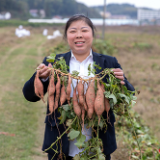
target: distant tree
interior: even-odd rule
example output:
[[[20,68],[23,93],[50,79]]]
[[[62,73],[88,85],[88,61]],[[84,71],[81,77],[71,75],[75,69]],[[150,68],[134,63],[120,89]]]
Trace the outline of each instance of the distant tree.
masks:
[[[123,15],[130,16],[132,18],[137,18],[137,9],[134,5],[126,3],[120,4],[114,3],[110,3],[112,4],[108,4],[107,7],[107,12],[109,12],[113,15]],[[99,11],[103,11],[103,6],[93,6],[95,7],[91,7]]]
[[[12,17],[17,18],[25,19],[29,18],[29,10],[32,9],[38,9],[36,10],[44,9],[46,14],[46,18],[51,18],[56,15],[59,15],[63,17],[68,17],[74,14],[81,13],[82,13],[89,16],[91,18],[99,18],[101,17],[97,10],[88,7],[81,3],[78,3],[74,0],[0,0],[0,12],[5,11],[9,11],[12,13]]]
[[[83,4],[79,3],[78,3],[74,0],[46,0],[45,5],[46,16],[49,17],[51,17],[55,15],[60,15],[64,17],[67,17],[73,15],[73,14],[82,13],[86,15],[89,15],[92,19],[93,17],[97,18],[101,18],[100,14],[94,9],[90,8],[89,8]]]
[[[19,17],[23,18],[28,17],[28,5],[25,1],[17,0],[0,0],[0,12],[9,12],[11,13],[13,18]]]

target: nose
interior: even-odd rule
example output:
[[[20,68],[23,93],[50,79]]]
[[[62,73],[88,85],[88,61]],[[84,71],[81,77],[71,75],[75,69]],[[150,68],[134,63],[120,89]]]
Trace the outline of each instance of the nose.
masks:
[[[82,32],[81,31],[77,31],[76,39],[77,38],[82,38]]]

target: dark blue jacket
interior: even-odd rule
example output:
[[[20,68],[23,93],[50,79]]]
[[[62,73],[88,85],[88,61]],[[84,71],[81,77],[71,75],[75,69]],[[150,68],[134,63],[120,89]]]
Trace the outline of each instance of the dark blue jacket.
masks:
[[[59,131],[60,133],[61,135],[65,130],[64,126],[60,125],[58,126],[59,130],[57,128],[58,121],[57,117],[61,116],[60,115],[56,110],[54,117],[54,114],[50,116],[46,116],[45,122],[46,124],[44,139],[42,150],[44,150],[50,146],[57,138],[59,136]],[[104,153],[106,155],[110,154],[115,151],[117,147],[116,143],[115,132],[114,124],[115,120],[115,117],[111,109],[109,113],[110,115],[110,120],[111,124],[112,125],[108,124],[107,132],[103,132],[105,131],[103,129],[99,131],[99,136],[102,140],[103,141]],[[106,55],[104,55],[93,52],[93,61],[102,68],[99,71],[97,68],[96,73],[102,72],[101,71],[105,68],[121,68],[121,67],[116,58]],[[34,74],[25,84],[23,88],[23,92],[24,96],[28,101],[35,102],[41,100],[35,95],[34,88],[34,81],[36,72]],[[66,156],[68,155],[69,147],[69,141],[66,133],[62,138],[61,145],[62,143],[62,151]],[[59,54],[55,57],[57,58],[63,56],[66,61],[66,63],[69,67],[69,63],[71,56],[71,52],[67,53],[63,54]],[[128,90],[133,91],[134,91],[134,87],[128,82],[126,78],[125,79],[125,84]],[[45,92],[46,94],[49,81],[45,81],[47,82],[43,82],[44,88],[44,94]],[[49,149],[47,152],[54,155],[55,154],[54,150]],[[43,61],[44,64],[48,66],[48,62],[46,60],[46,56]],[[56,144],[55,146],[54,144],[53,149],[57,149],[57,148]],[[48,103],[47,106],[47,113],[49,113],[48,107]],[[58,151],[59,149],[60,148],[58,144]],[[108,114],[103,114],[106,115]],[[55,122],[56,119],[56,124]]]

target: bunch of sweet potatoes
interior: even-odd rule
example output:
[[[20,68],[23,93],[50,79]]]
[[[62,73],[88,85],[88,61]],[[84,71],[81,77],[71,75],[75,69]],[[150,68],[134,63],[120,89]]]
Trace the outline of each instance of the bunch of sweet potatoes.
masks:
[[[100,118],[104,111],[108,112],[107,113],[107,118],[110,108],[109,100],[104,96],[104,90],[105,92],[104,85],[99,83],[101,82],[100,81],[95,79],[89,80],[88,87],[86,91],[86,94],[84,88],[85,80],[84,80],[80,78],[79,83],[77,80],[77,84],[73,91],[73,98],[70,97],[71,95],[72,78],[70,74],[66,75],[68,76],[68,81],[66,87],[65,85],[62,77],[60,80],[60,74],[56,71],[53,69],[51,72],[49,80],[48,90],[48,94],[49,110],[51,115],[56,109],[57,109],[59,105],[62,106],[66,100],[68,103],[73,105],[73,109],[75,113],[79,118],[81,117],[84,126],[84,121],[85,115],[90,119],[92,119],[94,112],[98,117],[98,123],[100,122]],[[39,75],[38,70],[35,79],[34,86],[35,90],[35,94],[39,97],[44,101],[43,96],[44,98],[43,91],[43,85],[38,75]],[[56,78],[56,84],[55,81],[55,76]]]

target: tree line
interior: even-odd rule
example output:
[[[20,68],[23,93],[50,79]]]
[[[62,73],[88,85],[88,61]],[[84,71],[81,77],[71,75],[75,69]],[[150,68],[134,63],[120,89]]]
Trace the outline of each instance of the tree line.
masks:
[[[0,0],[0,13],[8,11],[12,14],[12,18],[18,18],[23,19],[31,17],[31,15],[29,15],[29,10],[31,9],[35,9],[39,10],[43,9],[45,11],[46,15],[45,19],[46,18],[51,18],[56,15],[59,15],[63,17],[68,17],[74,14],[81,13],[82,13],[89,16],[91,18],[101,18],[101,16],[97,10],[93,8],[90,8],[81,3],[79,3],[74,0]]]
[[[7,11],[11,12],[12,16],[12,18],[21,18],[19,19],[31,18],[31,15],[29,15],[29,10],[31,9],[35,9],[39,10],[43,9],[45,11],[46,15],[45,19],[46,18],[51,18],[56,15],[58,15],[64,17],[68,17],[74,14],[78,13],[82,13],[90,17],[91,18],[102,18],[100,14],[100,11],[103,11],[103,5],[100,6],[88,7],[85,5],[81,3],[76,2],[76,0],[0,0],[0,13],[3,12]],[[107,5],[107,11],[111,13],[113,15],[124,15],[128,16],[132,18],[137,18],[137,9],[134,5],[126,3],[120,4],[115,3],[111,3]]]
[[[128,16],[132,18],[137,18],[137,8],[133,5],[126,3],[120,4],[114,3],[110,3],[112,4],[108,4],[107,7],[107,12],[109,12],[113,15],[124,15]],[[97,11],[103,11],[103,6],[95,6],[91,8],[97,9]]]

